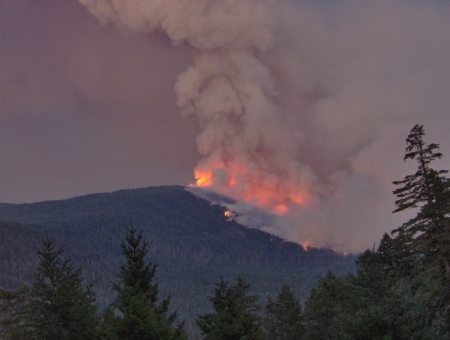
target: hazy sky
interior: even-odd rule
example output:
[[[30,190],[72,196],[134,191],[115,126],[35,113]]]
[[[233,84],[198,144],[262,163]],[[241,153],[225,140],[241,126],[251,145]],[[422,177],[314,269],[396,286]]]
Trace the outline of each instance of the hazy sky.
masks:
[[[121,34],[113,26],[102,26],[77,0],[24,0],[0,0],[0,153],[1,157],[0,178],[0,202],[28,202],[64,198],[89,193],[127,188],[167,184],[187,184],[193,181],[192,169],[199,159],[195,143],[198,125],[195,119],[186,119],[179,114],[175,102],[174,84],[177,74],[188,67],[191,57],[188,50],[171,46],[169,40],[163,35],[146,36]]]
[[[371,1],[325,1],[225,0],[221,2],[202,0],[112,0],[0,0],[0,201],[18,203],[67,198],[83,194],[154,185],[187,185],[195,181],[193,171],[216,166],[226,161],[227,168],[214,171],[214,186],[218,189],[236,168],[245,165],[247,174],[238,178],[238,186],[221,191],[236,197],[252,192],[255,181],[279,188],[280,202],[290,207],[290,220],[267,226],[267,230],[296,241],[331,246],[341,250],[360,250],[370,246],[406,219],[405,215],[394,215],[393,180],[398,180],[415,170],[415,164],[403,163],[406,136],[415,123],[424,124],[427,142],[440,143],[444,158],[436,167],[450,169],[450,4],[446,1],[383,0]],[[295,201],[292,190],[304,193],[307,207],[290,206],[287,202]]]

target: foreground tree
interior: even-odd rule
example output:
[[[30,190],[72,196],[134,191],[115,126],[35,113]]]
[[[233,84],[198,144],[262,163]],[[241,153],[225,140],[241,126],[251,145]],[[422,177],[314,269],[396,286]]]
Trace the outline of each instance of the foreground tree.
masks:
[[[297,340],[302,339],[303,335],[302,318],[301,307],[300,303],[291,290],[289,286],[285,285],[278,295],[276,301],[272,300],[271,295],[268,296],[265,308],[264,325],[266,333],[266,338],[269,340]]]
[[[435,331],[431,326],[432,322],[432,317],[421,303],[421,298],[416,295],[408,276],[400,275],[395,271],[391,270],[389,259],[385,257],[381,250],[385,248],[385,244],[380,244],[379,250],[375,251],[366,250],[357,260],[357,276],[349,275],[344,280],[348,296],[342,304],[342,309],[338,316],[333,321],[339,330],[340,338],[359,339],[396,339],[400,340],[419,339],[440,339]],[[383,243],[388,240],[384,239]]]
[[[430,166],[431,162],[442,157],[441,153],[435,151],[439,149],[439,144],[425,145],[423,139],[425,132],[422,125],[415,125],[406,139],[407,145],[404,160],[412,159],[417,161],[418,169],[414,174],[406,176],[402,181],[395,181],[394,184],[400,186],[393,192],[397,197],[395,213],[413,208],[420,208],[416,216],[392,232],[397,234],[397,238],[402,239],[401,246],[416,259],[422,261],[435,261],[438,257],[446,277],[450,278],[450,199],[450,181],[444,176],[449,170],[435,170]]]
[[[304,339],[312,340],[317,339],[333,339],[337,338],[338,331],[337,327],[332,321],[341,313],[343,304],[348,297],[346,286],[344,279],[340,278],[328,271],[327,275],[319,279],[317,287],[311,290],[310,295],[305,302],[305,310],[303,315],[305,327]]]
[[[437,331],[433,326],[433,314],[423,303],[423,296],[418,295],[410,283],[410,278],[406,276],[397,276],[390,267],[390,260],[383,254],[381,246],[377,252],[367,250],[357,260],[358,269],[356,275],[349,275],[344,278],[339,278],[330,273],[325,277],[320,279],[317,287],[313,289],[306,303],[304,316],[304,339],[362,339],[385,340],[396,339],[400,340],[421,339],[448,339],[447,335]]]
[[[205,340],[260,340],[264,339],[260,318],[257,314],[260,308],[257,303],[258,299],[255,295],[249,295],[250,286],[242,277],[238,276],[234,285],[230,287],[228,283],[221,278],[214,291],[214,296],[207,297],[212,303],[215,312],[202,315],[198,317],[196,321]]]
[[[415,296],[423,301],[422,307],[427,310],[433,319],[433,326],[439,334],[450,334],[450,312],[450,180],[445,176],[449,170],[436,170],[431,167],[431,163],[436,160],[442,158],[442,154],[438,152],[439,144],[426,145],[423,140],[425,134],[423,126],[415,125],[406,139],[407,145],[404,160],[412,159],[417,161],[418,168],[415,174],[406,176],[404,180],[394,182],[399,188],[393,192],[397,197],[395,212],[403,211],[411,208],[418,208],[418,214],[394,231],[396,243],[391,252],[396,261],[411,269],[409,275]]]
[[[0,339],[9,340],[24,340],[32,338],[32,330],[29,325],[27,315],[27,308],[29,301],[29,287],[24,285],[16,290],[10,291],[0,288]]]
[[[126,262],[120,265],[119,282],[112,286],[117,295],[110,309],[104,313],[105,326],[107,326],[105,331],[106,337],[131,340],[165,340],[186,339],[183,323],[176,327],[172,327],[176,317],[175,313],[168,315],[170,297],[159,302],[159,286],[154,280],[157,265],[147,258],[147,242],[143,240],[142,232],[138,233],[131,223],[127,230],[125,241],[121,243],[122,253],[125,258]]]
[[[70,258],[62,259],[63,248],[55,249],[55,241],[47,238],[41,241],[42,247],[36,251],[39,260],[39,264],[32,283],[31,300],[28,308],[30,324],[34,330],[35,334],[33,338],[45,340],[56,339],[66,340],[87,339],[98,339],[98,322],[96,312],[95,296],[90,287],[83,287],[82,271],[80,267],[76,268]]]

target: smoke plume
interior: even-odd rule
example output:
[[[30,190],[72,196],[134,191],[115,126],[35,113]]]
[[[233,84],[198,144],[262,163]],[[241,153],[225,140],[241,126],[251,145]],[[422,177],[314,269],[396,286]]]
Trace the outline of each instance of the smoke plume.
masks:
[[[103,23],[114,22],[120,29],[151,34],[162,32],[170,38],[173,45],[186,45],[193,49],[196,55],[192,66],[179,76],[175,86],[178,106],[184,116],[196,115],[202,130],[197,137],[198,151],[203,157],[195,169],[196,186],[219,192],[235,199],[266,210],[280,217],[258,227],[303,244],[326,246],[348,251],[362,250],[381,237],[381,230],[390,231],[404,216],[394,219],[389,215],[393,208],[391,181],[402,178],[411,168],[391,165],[402,160],[405,137],[416,119],[426,114],[439,117],[450,107],[449,96],[445,95],[450,83],[447,61],[450,56],[448,6],[442,3],[386,0],[374,2],[343,1],[338,4],[258,0],[78,0]],[[429,131],[439,130],[439,126],[430,126]]]

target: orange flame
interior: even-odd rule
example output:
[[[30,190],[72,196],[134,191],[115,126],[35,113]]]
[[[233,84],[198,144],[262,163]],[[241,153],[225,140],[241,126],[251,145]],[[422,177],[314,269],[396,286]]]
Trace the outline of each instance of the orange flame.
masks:
[[[196,180],[196,184],[195,185],[199,187],[203,187],[210,186],[212,183],[212,176],[211,172],[206,172],[208,171],[203,172],[195,170],[194,172],[194,176]]]
[[[278,215],[285,215],[290,211],[289,206],[293,205],[298,206],[303,205],[307,199],[307,195],[300,190],[292,185],[279,185],[277,180],[264,179],[256,175],[250,176],[244,166],[238,166],[234,163],[227,166],[219,162],[208,166],[204,165],[196,169],[194,172],[196,183],[190,186],[205,187],[209,187],[210,190],[216,191],[243,202],[250,204]],[[220,173],[219,179],[214,178],[216,173]],[[245,178],[245,183],[243,184],[242,178]]]
[[[232,219],[233,214],[232,211],[228,210],[225,210],[224,213],[224,215],[227,221],[231,221]]]

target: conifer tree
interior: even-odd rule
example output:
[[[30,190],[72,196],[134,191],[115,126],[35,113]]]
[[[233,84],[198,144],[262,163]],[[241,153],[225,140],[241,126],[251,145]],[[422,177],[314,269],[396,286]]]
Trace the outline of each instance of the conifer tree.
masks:
[[[301,307],[299,300],[295,296],[289,286],[284,285],[277,297],[276,301],[273,301],[270,295],[268,296],[265,308],[264,325],[268,340],[297,340],[302,338],[303,334]]]
[[[406,176],[404,180],[393,182],[400,187],[393,192],[399,198],[396,202],[397,208],[394,212],[403,211],[412,208],[418,208],[417,215],[392,232],[396,235],[390,251],[395,263],[400,263],[400,267],[409,268],[409,272],[401,272],[407,274],[416,299],[421,302],[422,309],[428,313],[426,318],[432,319],[433,329],[442,336],[450,334],[450,277],[450,180],[445,176],[448,170],[436,170],[431,167],[431,162],[443,157],[438,151],[440,145],[436,144],[426,145],[422,138],[426,135],[422,126],[415,125],[406,139],[407,144],[406,153],[404,160],[412,159],[417,161],[418,169],[414,174]]]
[[[336,331],[333,338],[346,339],[396,339],[400,340],[419,339],[441,339],[431,326],[431,316],[422,304],[422,298],[416,295],[410,283],[409,277],[403,275],[403,268],[398,272],[391,270],[391,260],[383,254],[386,244],[377,251],[366,250],[357,260],[357,276],[349,275],[343,280],[346,297],[339,305],[339,312],[330,322],[334,324]],[[389,240],[384,238],[384,243]]]
[[[234,286],[229,287],[229,284],[221,278],[215,287],[214,296],[207,297],[212,303],[215,312],[202,315],[198,317],[196,321],[205,340],[260,340],[264,339],[260,318],[257,314],[260,308],[257,303],[258,299],[256,296],[248,294],[250,286],[241,276],[237,276]]]
[[[36,251],[39,261],[39,265],[35,274],[31,292],[31,301],[29,307],[29,319],[34,330],[36,339],[41,340],[59,339],[63,340],[90,339],[97,339],[98,323],[96,312],[95,296],[90,286],[83,288],[82,271],[80,267],[76,268],[70,258],[62,259],[63,248],[55,249],[55,241],[47,238],[42,241],[42,248]]]
[[[263,323],[264,330],[266,335],[266,339],[277,339],[278,323],[278,322],[275,311],[275,302],[272,298],[270,294],[268,294],[267,297],[264,314]]]
[[[304,339],[312,340],[319,339],[333,339],[337,338],[338,331],[335,324],[332,322],[341,312],[343,303],[348,297],[345,281],[328,271],[327,275],[319,279],[317,286],[311,290],[310,295],[305,302],[305,310],[303,315],[305,327]]]
[[[0,288],[0,339],[9,340],[27,340],[31,338],[32,334],[26,313],[29,300],[29,286],[24,285],[16,290],[10,291]]]
[[[415,125],[406,139],[407,145],[404,160],[415,159],[418,164],[418,169],[414,174],[406,176],[404,180],[392,182],[400,187],[393,192],[397,197],[395,213],[413,208],[420,208],[416,216],[392,232],[403,239],[402,245],[405,250],[419,260],[423,258],[427,261],[432,261],[439,257],[447,277],[450,277],[450,264],[449,260],[450,250],[450,181],[444,176],[449,170],[435,170],[430,166],[431,162],[442,157],[441,153],[435,151],[440,148],[438,144],[425,145],[423,139],[425,133],[422,125]]]
[[[118,339],[135,340],[165,340],[186,339],[183,322],[177,328],[172,325],[176,318],[176,314],[168,314],[170,297],[159,302],[159,286],[154,280],[157,264],[147,259],[147,249],[148,243],[143,239],[142,232],[137,233],[132,224],[127,229],[126,239],[121,243],[122,253],[125,258],[126,262],[120,265],[119,282],[112,286],[116,293],[116,297],[112,305],[113,309],[119,314],[115,319],[109,315],[109,323]]]

